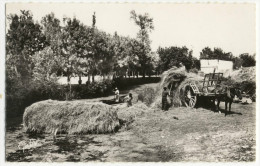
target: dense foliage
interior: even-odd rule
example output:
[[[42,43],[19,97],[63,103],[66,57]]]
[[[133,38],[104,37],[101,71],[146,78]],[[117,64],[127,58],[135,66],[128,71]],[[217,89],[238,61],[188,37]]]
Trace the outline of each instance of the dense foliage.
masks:
[[[190,50],[186,47],[185,46],[183,47],[171,47],[161,48],[160,46],[157,52],[159,55],[159,60],[158,69],[160,72],[165,71],[173,67],[174,66],[181,67],[179,66],[184,65],[188,71],[189,69],[195,68],[199,69],[200,68],[200,64],[199,60],[192,56],[192,50]]]
[[[254,55],[250,55],[247,53],[243,53],[245,54],[242,54],[238,57],[240,58],[242,62],[242,66],[245,67],[255,66],[256,62],[255,57],[255,53]]]

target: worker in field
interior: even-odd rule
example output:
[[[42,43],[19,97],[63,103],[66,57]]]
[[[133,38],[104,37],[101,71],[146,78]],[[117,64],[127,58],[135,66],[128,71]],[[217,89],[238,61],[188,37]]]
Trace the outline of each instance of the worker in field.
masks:
[[[127,106],[129,107],[132,106],[132,102],[133,96],[132,98],[132,93],[129,93],[129,95],[125,97],[125,101],[127,102]]]
[[[166,87],[163,88],[162,97],[162,109],[163,111],[167,111],[167,107],[168,105],[167,101],[167,97],[169,94]]]
[[[114,99],[115,97],[115,102],[119,102],[119,91],[117,87],[115,89],[115,94]]]

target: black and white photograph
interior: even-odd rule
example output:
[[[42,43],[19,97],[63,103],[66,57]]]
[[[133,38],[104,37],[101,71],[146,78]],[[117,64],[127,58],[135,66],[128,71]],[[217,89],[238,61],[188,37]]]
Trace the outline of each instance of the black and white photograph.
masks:
[[[257,1],[220,3],[216,2],[180,3],[169,2],[159,3],[140,2],[136,3],[96,2],[40,2],[36,1],[16,2],[5,1],[4,5],[3,36],[1,43],[4,52],[1,56],[1,83],[0,100],[4,104],[0,111],[4,119],[1,132],[4,147],[2,147],[4,163],[30,162],[43,163],[99,163],[122,162],[135,163],[139,162],[168,163],[224,163],[255,164],[259,155],[257,139],[257,72],[257,36],[259,32],[257,18]]]

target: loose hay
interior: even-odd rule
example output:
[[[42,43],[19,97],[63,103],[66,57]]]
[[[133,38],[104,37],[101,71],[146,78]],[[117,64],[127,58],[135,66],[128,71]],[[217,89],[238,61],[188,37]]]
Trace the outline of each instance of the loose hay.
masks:
[[[147,105],[148,106],[149,106],[154,102],[155,98],[156,91],[155,90],[153,87],[149,87],[147,86],[143,88],[142,89],[142,90],[137,91],[138,96],[136,97],[138,98],[137,101],[141,101]]]
[[[238,70],[234,70],[231,74],[230,77],[237,82],[241,82],[246,81],[255,82],[256,80],[256,67],[254,66],[252,67],[244,67]]]
[[[139,102],[130,107],[123,108],[119,108],[117,113],[119,118],[127,122],[131,122],[133,120],[138,116],[140,116],[144,114],[149,111],[149,108],[143,103]]]
[[[59,101],[47,100],[45,101],[37,102],[26,108],[24,113],[23,118],[24,127],[27,132],[46,133],[51,133],[56,130],[70,134],[93,133],[107,133],[114,132],[119,126],[119,120],[115,109],[111,106],[101,103],[96,102],[90,103],[83,101]]]

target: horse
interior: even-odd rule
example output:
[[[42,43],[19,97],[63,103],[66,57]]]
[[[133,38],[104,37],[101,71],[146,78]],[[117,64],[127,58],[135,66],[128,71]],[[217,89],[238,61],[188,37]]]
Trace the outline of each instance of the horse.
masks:
[[[231,112],[231,106],[233,102],[234,97],[237,96],[240,100],[242,99],[241,90],[239,88],[231,87],[226,87],[223,92],[225,93],[221,93],[217,95],[216,96],[214,100],[214,104],[216,99],[217,100],[217,104],[216,106],[217,112],[218,110],[220,114],[221,113],[219,109],[219,105],[221,101],[224,101],[225,103],[225,111],[227,111],[227,106],[229,103],[229,112]]]

